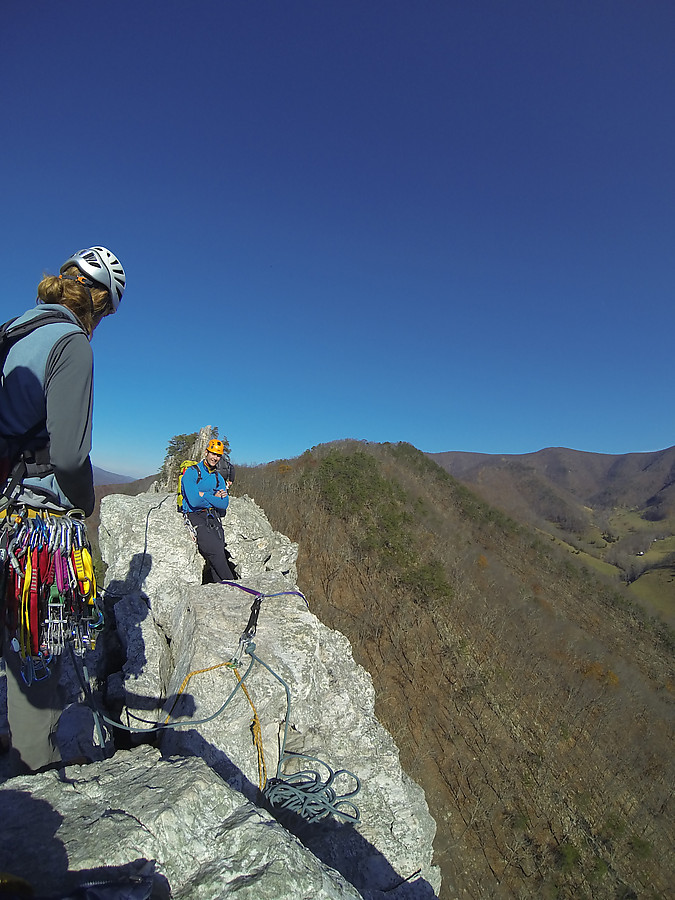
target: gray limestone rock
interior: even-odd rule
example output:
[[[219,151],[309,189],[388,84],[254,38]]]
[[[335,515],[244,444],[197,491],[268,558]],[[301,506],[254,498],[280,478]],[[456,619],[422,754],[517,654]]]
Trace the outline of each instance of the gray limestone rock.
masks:
[[[274,531],[263,512],[251,498],[245,496],[241,498],[231,497],[227,513],[223,520],[225,542],[238,574],[242,578],[256,576],[264,572],[277,572],[287,576],[294,583],[297,579],[296,563],[298,552],[298,545],[290,541],[286,536]]]
[[[211,439],[217,437],[217,430],[212,426],[204,426],[199,431],[190,445],[185,447],[183,454],[174,454],[166,458],[156,480],[150,490],[161,493],[177,491],[178,481],[181,464],[188,459],[196,462],[201,461],[204,457],[207,445]]]
[[[183,584],[201,584],[203,564],[195,543],[176,506],[175,495],[151,492],[135,497],[112,495],[102,499],[99,538],[102,554],[108,565],[106,590],[124,595],[142,590],[151,595],[157,585],[173,581]],[[250,577],[271,571],[285,574],[293,581],[297,579],[296,566],[298,547],[285,536],[273,530],[264,513],[250,497],[230,497],[229,508],[223,520],[226,545],[239,577]],[[127,550],[133,546],[133,555],[129,557]]]
[[[354,661],[348,639],[318,621],[294,581],[297,546],[275,531],[251,498],[232,498],[225,538],[241,579],[235,584],[201,585],[202,561],[175,505],[175,495],[151,492],[135,497],[112,495],[102,501],[99,542],[108,567],[105,590],[125,659],[119,671],[107,672],[107,706],[116,705],[122,727],[131,728],[131,743],[152,740],[163,756],[145,746],[74,772],[67,769],[62,798],[47,801],[64,819],[57,836],[67,849],[67,870],[106,865],[105,852],[70,857],[80,838],[68,837],[89,821],[131,827],[134,838],[114,848],[115,866],[141,858],[156,860],[159,875],[168,879],[174,897],[217,897],[248,890],[260,897],[352,897],[428,900],[440,887],[439,869],[431,863],[435,826],[421,789],[401,769],[396,745],[374,715],[374,692],[369,674]],[[272,807],[259,790],[266,781],[277,788],[284,802],[328,800],[313,824],[294,812]],[[304,770],[305,794],[294,793],[288,777]],[[59,782],[51,775],[28,780],[29,786],[49,783],[57,795]],[[91,665],[105,669],[105,643]],[[211,795],[231,805],[214,813]],[[173,830],[178,837],[170,850],[162,843]],[[227,844],[227,863],[220,862],[220,842]],[[125,787],[113,797],[115,780]],[[157,819],[145,820],[146,805]],[[104,740],[110,748],[110,719]],[[249,618],[259,605],[257,624]],[[250,850],[250,828],[257,834]],[[90,810],[93,796],[101,805]]]
[[[156,861],[156,894],[178,900],[207,900],[229,896],[251,898],[347,900],[361,895],[337,873],[321,863],[263,810],[250,803],[230,787],[199,758],[160,760],[159,751],[144,746],[131,752],[119,752],[111,759],[85,767],[68,767],[61,776],[54,772],[12,779],[0,786],[0,871],[26,878],[37,894],[60,896],[83,882],[101,879],[103,866],[117,869],[139,859]],[[27,869],[27,851],[32,855]]]

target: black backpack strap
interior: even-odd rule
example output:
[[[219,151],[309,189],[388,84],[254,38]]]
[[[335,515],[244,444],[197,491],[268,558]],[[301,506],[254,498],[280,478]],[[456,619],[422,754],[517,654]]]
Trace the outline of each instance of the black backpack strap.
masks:
[[[0,326],[0,372],[3,368],[9,351],[14,344],[43,325],[63,323],[67,323],[80,328],[85,335],[86,333],[83,328],[64,312],[57,310],[49,310],[17,325],[14,325],[18,317],[13,318]]]
[[[16,490],[26,476],[26,464],[22,455],[14,465],[7,480],[0,493],[0,510],[5,508],[13,497]]]
[[[14,344],[43,325],[65,323],[78,327],[85,333],[83,329],[79,326],[64,312],[57,310],[49,310],[15,326],[18,316],[0,325],[0,377],[2,374],[8,353]],[[26,443],[38,435],[45,425],[44,420],[40,420],[24,433],[17,435],[3,435],[9,446],[14,448],[12,466],[8,479],[0,492],[0,499],[5,501],[13,496],[15,490],[26,476],[26,463],[23,457],[23,453]],[[0,509],[4,505],[0,501]]]
[[[0,326],[0,372],[2,371],[9,350],[15,341],[20,338],[15,339],[8,333],[17,316]]]
[[[45,423],[41,420],[25,433],[15,438],[10,439],[18,448],[11,457],[13,461],[8,477],[4,484],[0,486],[0,511],[12,498],[17,488],[28,474],[28,470],[24,452],[20,447],[39,434]],[[48,471],[54,471],[49,465]],[[18,458],[14,454],[18,454]]]

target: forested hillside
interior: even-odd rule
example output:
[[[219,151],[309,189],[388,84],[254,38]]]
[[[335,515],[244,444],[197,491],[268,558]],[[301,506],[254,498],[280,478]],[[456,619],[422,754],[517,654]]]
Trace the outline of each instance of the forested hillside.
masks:
[[[412,446],[343,442],[314,449],[297,459],[237,470],[236,494],[248,493],[263,507],[274,528],[300,543],[299,583],[320,619],[350,636],[358,660],[371,672],[378,696],[378,715],[396,738],[406,770],[423,786],[438,824],[437,856],[444,875],[444,897],[667,898],[675,882],[673,813],[675,684],[672,631],[646,615],[620,583],[610,588],[554,542],[492,508]]]
[[[496,455],[460,452],[433,453],[430,457],[487,501],[515,518],[552,537],[569,552],[581,556],[585,564],[615,581],[620,580],[630,587],[631,595],[675,628],[675,446],[661,451],[612,455],[577,451],[564,448],[549,448],[524,455]]]

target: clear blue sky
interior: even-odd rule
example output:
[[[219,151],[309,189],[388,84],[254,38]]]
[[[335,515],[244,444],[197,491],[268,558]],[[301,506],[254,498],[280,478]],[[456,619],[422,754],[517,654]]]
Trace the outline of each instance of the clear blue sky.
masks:
[[[674,445],[675,235],[675,4],[670,0],[216,0],[118,0],[107,2],[6,0],[0,33],[2,321],[32,305],[42,272],[54,272],[71,251],[100,242],[118,254],[127,271],[128,288],[118,315],[103,322],[94,337],[95,373],[94,463],[109,470],[140,476],[158,470],[170,437],[213,423],[231,440],[234,462],[257,463],[297,455],[315,444],[341,438],[410,442],[422,450],[524,453],[555,445],[610,454],[659,449]]]

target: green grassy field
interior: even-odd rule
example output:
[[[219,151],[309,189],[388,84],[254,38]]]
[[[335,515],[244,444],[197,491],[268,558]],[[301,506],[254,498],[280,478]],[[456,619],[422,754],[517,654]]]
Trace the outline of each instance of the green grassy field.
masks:
[[[653,541],[642,555],[634,557],[647,568],[646,572],[638,577],[628,588],[638,602],[651,614],[661,619],[671,627],[675,626],[675,567],[657,568],[668,557],[675,553],[675,521],[667,520],[656,523],[645,520],[637,510],[617,509],[609,516],[608,527],[615,540],[608,543],[603,537],[601,529],[594,525],[582,535],[578,535],[576,545],[568,542],[558,536],[554,538],[556,544],[571,553],[590,570],[618,582],[622,579],[622,569],[606,560],[606,556],[618,542],[632,535],[666,533],[667,537]]]
[[[671,627],[675,627],[675,574],[672,569],[657,569],[648,571],[630,586],[631,591],[641,603],[646,608],[655,615],[667,622]]]

